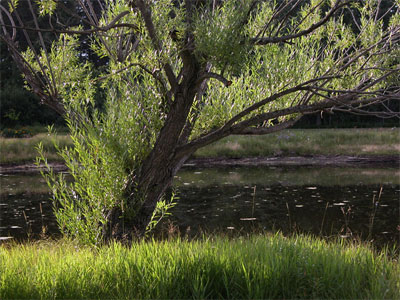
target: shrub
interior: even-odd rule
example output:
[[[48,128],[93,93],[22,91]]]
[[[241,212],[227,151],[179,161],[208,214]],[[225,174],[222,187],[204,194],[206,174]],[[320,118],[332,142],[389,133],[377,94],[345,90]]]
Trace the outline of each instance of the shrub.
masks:
[[[24,128],[20,129],[13,129],[7,128],[3,130],[2,129],[1,136],[2,136],[6,138],[23,138],[32,137],[32,133],[27,129]]]

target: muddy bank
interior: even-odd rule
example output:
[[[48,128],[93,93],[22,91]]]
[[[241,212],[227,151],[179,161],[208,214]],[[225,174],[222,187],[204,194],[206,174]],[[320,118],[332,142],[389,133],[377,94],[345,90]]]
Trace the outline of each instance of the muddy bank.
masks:
[[[26,163],[22,164],[6,164],[0,165],[0,174],[19,173],[36,173],[40,172],[40,170],[44,169],[44,166],[39,167],[32,163]],[[49,163],[49,165],[53,168],[55,172],[64,172],[68,170],[66,166],[62,163],[58,162],[54,163]]]
[[[183,168],[200,167],[237,167],[244,166],[248,167],[265,166],[317,166],[322,167],[326,166],[349,167],[387,167],[400,168],[400,155],[396,156],[326,156],[321,155],[317,156],[301,156],[279,157],[261,157],[239,158],[226,158],[222,157],[210,158],[198,158],[190,159],[184,164]],[[28,164],[16,164],[0,165],[0,174],[15,173],[37,173],[42,169],[33,164],[26,163]],[[68,170],[63,163],[50,163],[55,172],[64,172]]]
[[[191,159],[186,162],[184,166],[189,167],[212,167],[245,166],[319,166],[356,167],[374,166],[393,167],[400,167],[400,155],[396,156],[327,156],[320,155],[316,156],[299,156],[277,157],[268,157],[236,158],[201,158]]]

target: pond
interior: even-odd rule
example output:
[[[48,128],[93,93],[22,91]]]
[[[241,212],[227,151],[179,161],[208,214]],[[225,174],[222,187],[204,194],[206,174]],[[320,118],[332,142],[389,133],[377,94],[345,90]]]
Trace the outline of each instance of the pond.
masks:
[[[232,234],[244,234],[258,230],[309,233],[326,236],[356,237],[372,241],[376,244],[398,244],[400,240],[400,168],[349,168],[313,167],[281,167],[191,168],[185,168],[176,176],[174,185],[177,205],[170,211],[172,215],[164,223],[163,229],[169,224],[181,233],[193,236],[208,232]],[[2,174],[0,178],[1,182],[0,203],[0,237],[12,237],[18,239],[24,239],[28,236],[36,238],[45,226],[47,234],[56,235],[58,233],[47,186],[39,174]]]

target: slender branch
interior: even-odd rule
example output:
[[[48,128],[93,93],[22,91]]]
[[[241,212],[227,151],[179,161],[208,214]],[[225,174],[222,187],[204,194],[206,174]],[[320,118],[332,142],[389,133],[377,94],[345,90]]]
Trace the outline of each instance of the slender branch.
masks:
[[[329,79],[338,78],[338,76],[325,76],[323,77],[317,78],[307,81],[296,86],[285,90],[275,94],[260,101],[252,105],[235,116],[228,121],[223,127],[228,127],[234,124],[234,123],[250,113],[264,105],[284,96],[298,91],[310,90],[309,84],[319,81],[327,80]]]
[[[47,105],[53,109],[62,116],[65,112],[63,105],[56,99],[46,87],[45,83],[42,80],[36,73],[36,71],[32,67],[14,46],[11,41],[7,41],[4,36],[0,36],[6,43],[16,63],[22,74],[24,74],[26,80],[30,85],[32,90],[35,94],[39,96],[41,102]]]
[[[264,25],[262,30],[257,34],[255,38],[257,39],[261,37],[260,36],[264,37],[265,32],[272,23],[280,14],[284,9],[292,4],[295,0],[291,0],[286,3],[283,0],[282,2],[274,11],[274,12],[266,24]],[[292,8],[296,6],[297,6],[297,2],[296,4],[292,5]],[[297,1],[301,1],[303,0],[299,0]],[[271,29],[270,34],[272,31]],[[288,12],[287,16],[289,14]]]
[[[267,113],[259,114],[249,119],[230,126],[225,125],[178,148],[178,152],[182,155],[189,153],[191,153],[196,150],[231,134],[241,134],[245,132],[249,133],[254,130],[245,131],[254,126],[266,121],[294,114],[304,114],[313,113],[338,106],[345,106],[355,111],[358,109],[351,106],[361,105],[375,101],[380,102],[388,99],[388,97],[400,100],[399,93],[395,93],[391,97],[388,95],[359,99],[358,95],[350,94],[346,94],[331,98],[312,104],[299,104],[299,105]],[[260,134],[263,130],[259,130]]]
[[[297,0],[296,3],[294,3],[286,14],[276,30],[277,33],[279,33],[282,28],[289,18],[290,17],[290,13],[298,6],[298,4],[302,2],[302,0]],[[289,4],[293,1],[289,1],[288,4]],[[318,5],[319,7],[319,4]]]
[[[87,0],[85,1],[89,7],[90,12],[93,17],[93,20],[97,23],[95,24],[99,24],[99,21],[96,14],[93,6],[91,0]]]
[[[306,15],[303,16],[300,21],[296,23],[296,26],[291,30],[294,31],[299,28],[301,24],[309,18],[314,12],[318,8],[323,4],[324,0],[320,0],[319,3],[318,3],[312,7],[313,8],[309,10]],[[341,0],[337,0],[337,1],[334,6],[334,7],[338,4],[339,3],[337,2]],[[278,30],[277,33],[279,33]]]
[[[279,123],[279,124],[266,127],[256,127],[258,128],[252,127],[246,128],[240,131],[232,131],[232,133],[230,134],[236,135],[240,134],[241,135],[260,135],[269,134],[275,132],[277,132],[290,127],[294,125],[302,116],[302,115],[299,116],[291,120],[286,121]]]
[[[394,118],[400,118],[400,113],[385,112],[373,111],[375,112],[363,110],[354,108],[348,109],[333,108],[334,111],[347,113],[351,113],[355,115],[368,116],[373,116],[384,119]]]
[[[150,8],[146,4],[144,0],[138,0],[135,2],[140,11],[144,21],[151,40],[155,49],[160,53],[162,52],[162,42],[158,39],[154,25],[152,20]],[[175,75],[169,63],[164,63],[163,68],[167,76],[169,82],[172,88],[172,90],[176,90],[178,86],[178,83]]]
[[[34,28],[30,27],[15,26],[9,25],[2,25],[5,27],[15,29],[23,29],[28,31],[39,32],[49,32],[59,34],[71,34],[88,35],[99,32],[106,32],[114,28],[130,28],[138,31],[138,27],[136,25],[127,23],[119,23],[111,26],[109,25],[102,27],[96,27],[92,29],[84,30],[59,29],[52,28],[50,29],[39,28],[39,29]]]
[[[360,33],[362,30],[361,26],[358,21],[354,14],[353,10],[349,7],[347,7],[347,9],[350,13],[352,17],[353,23],[357,28]]]
[[[45,58],[47,63],[47,67],[49,71],[51,79],[51,81],[49,78],[50,83],[48,88],[53,91],[52,92],[57,98],[57,92],[53,70],[51,66],[49,57],[48,53],[43,37],[42,32],[39,31],[38,34],[41,46],[45,55]],[[39,29],[39,24],[31,2],[31,0],[28,0],[29,7],[32,15],[33,17],[34,23],[36,28]],[[45,72],[42,73],[45,74]]]
[[[77,1],[80,5],[80,6],[86,15],[86,16],[88,19],[91,25],[92,24],[93,26],[97,26],[97,24],[91,14],[86,7],[85,4],[86,1],[84,0],[77,0]]]
[[[315,82],[319,80],[325,80],[330,78],[334,78],[337,76],[329,76],[315,79],[308,81],[294,87],[275,94],[260,101],[256,103],[240,113],[235,116],[228,121],[220,128],[210,132],[204,136],[201,137],[181,147],[184,152],[186,147],[188,149],[193,148],[197,149],[215,141],[232,133],[232,125],[239,120],[253,111],[268,103],[269,103],[283,96],[302,90],[309,90],[308,84]]]
[[[341,0],[338,0],[331,10],[327,13],[325,17],[320,20],[319,22],[315,23],[308,28],[295,34],[293,34],[277,37],[273,37],[253,38],[249,40],[256,45],[263,45],[275,43],[280,43],[287,42],[287,41],[307,35],[322,26],[327,22],[329,21],[329,20],[337,10],[345,6],[351,2],[351,0],[340,4]]]
[[[116,71],[111,74],[106,75],[92,80],[92,82],[96,82],[104,80],[115,75],[127,70],[132,67],[134,66],[138,66],[146,72],[153,76],[153,77],[159,81],[160,80],[159,78],[155,76],[155,73],[151,71],[141,64],[137,63],[130,63],[129,65]]]
[[[15,41],[16,35],[15,23],[11,15],[6,8],[2,7],[4,6],[0,4],[0,8],[7,16],[12,26],[12,35],[11,39]],[[0,18],[1,24],[3,27],[3,29],[4,35],[8,36],[8,32],[6,30],[6,25],[3,19],[3,17],[1,13],[0,14]]]
[[[24,73],[27,78],[33,77],[37,82],[32,81],[33,85],[37,90],[35,93],[39,95],[44,93],[45,89],[49,93],[47,94],[52,95],[52,91],[47,87],[51,86],[51,82],[47,75],[46,76],[45,68],[39,57],[39,55],[36,51],[34,47],[31,39],[28,34],[26,30],[22,30],[26,40],[35,57],[35,59],[39,66],[42,75],[45,82],[37,75],[35,70],[27,63],[25,59],[21,62],[22,55],[20,53],[17,49],[17,43],[9,41],[8,46],[12,49],[11,53],[12,52],[17,60],[21,63],[20,66],[25,72]],[[13,7],[17,20],[22,27],[24,24],[18,12],[14,6]],[[31,73],[25,69],[27,64],[31,70]]]
[[[326,100],[318,102],[314,104],[304,105],[299,105],[271,112],[260,114],[249,119],[236,124],[237,125],[232,126],[232,131],[241,130],[248,127],[256,125],[264,121],[274,119],[280,117],[297,113],[302,113],[322,110],[336,106],[347,106],[368,103],[372,101],[382,101],[387,99],[387,95],[368,98],[359,99],[358,95],[344,94],[336,97],[328,98]]]

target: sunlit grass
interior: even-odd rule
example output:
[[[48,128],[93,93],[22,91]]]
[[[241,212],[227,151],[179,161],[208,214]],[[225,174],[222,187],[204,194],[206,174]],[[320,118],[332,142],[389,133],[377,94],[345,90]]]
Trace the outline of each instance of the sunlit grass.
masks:
[[[238,158],[242,157],[271,156],[304,155],[396,155],[400,154],[400,133],[398,128],[380,128],[376,129],[291,129],[263,136],[231,136],[197,151],[195,157],[223,157]]]
[[[381,128],[379,129],[293,129],[263,136],[231,136],[197,151],[194,157],[224,157],[231,158],[299,155],[400,155],[400,134],[398,128]],[[33,163],[37,154],[36,147],[40,140],[43,144],[49,161],[62,161],[57,154],[52,142],[55,137],[44,133],[40,133],[30,138],[0,138],[0,163],[4,164],[11,163]],[[59,134],[57,140],[61,146],[69,146],[73,143],[67,134]]]
[[[273,236],[256,236],[232,239],[215,237],[194,241],[177,239],[159,242],[155,241],[134,243],[130,249],[117,243],[96,249],[75,245],[71,242],[41,242],[31,244],[0,246],[0,299],[16,298],[20,299],[35,298],[50,299],[54,298],[67,299],[97,298],[128,299],[171,299],[208,298],[219,299],[223,298],[238,299],[293,298],[400,299],[400,269],[397,259],[389,258],[386,252],[377,254],[364,245],[356,244],[330,243],[309,237],[286,238],[278,234]]]
[[[53,144],[55,138],[61,147],[68,146],[72,145],[72,141],[68,135],[59,135],[56,137],[49,135],[45,133],[41,133],[29,138],[0,138],[0,163],[33,163],[35,159],[38,154],[36,148],[39,142],[42,142],[44,147],[47,158],[51,161],[62,161],[62,159],[57,155],[56,150]]]

